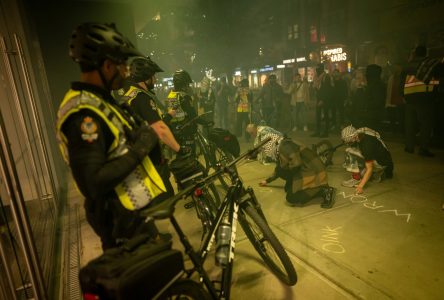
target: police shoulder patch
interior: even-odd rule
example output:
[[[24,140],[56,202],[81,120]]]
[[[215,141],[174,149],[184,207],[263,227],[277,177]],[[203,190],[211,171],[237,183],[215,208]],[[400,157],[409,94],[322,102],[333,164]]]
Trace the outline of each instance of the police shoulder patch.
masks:
[[[87,116],[83,119],[81,124],[80,127],[82,133],[81,138],[89,143],[92,143],[93,141],[98,139],[97,127],[96,123],[92,117]]]

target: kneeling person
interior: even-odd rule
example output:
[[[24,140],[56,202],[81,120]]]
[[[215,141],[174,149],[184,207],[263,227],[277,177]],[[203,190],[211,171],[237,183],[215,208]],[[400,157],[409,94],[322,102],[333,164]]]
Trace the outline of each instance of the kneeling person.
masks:
[[[288,204],[295,205],[302,205],[316,198],[322,198],[321,208],[331,208],[333,204],[336,190],[328,185],[328,178],[325,166],[316,154],[310,149],[297,144],[290,140],[284,139],[280,144],[278,148],[278,158],[275,170],[273,175],[260,183],[260,186],[265,186],[279,177],[286,181],[285,185],[286,199]]]
[[[279,144],[284,138],[284,134],[268,126],[258,126],[254,124],[247,124],[246,132],[254,139],[254,148],[262,141],[270,137],[272,139],[264,145],[258,155],[258,161],[263,164],[267,164],[271,162],[276,162],[277,158],[276,156],[277,152],[277,148]]]
[[[348,171],[352,173],[352,178],[343,182],[342,185],[348,187],[355,187],[358,194],[363,193],[363,189],[367,182],[371,179],[378,182],[383,178],[393,178],[393,163],[391,155],[387,147],[380,137],[379,133],[369,128],[365,127],[357,129],[350,125],[344,128],[341,133],[342,140],[347,144],[351,146],[346,149],[346,161],[344,166]]]

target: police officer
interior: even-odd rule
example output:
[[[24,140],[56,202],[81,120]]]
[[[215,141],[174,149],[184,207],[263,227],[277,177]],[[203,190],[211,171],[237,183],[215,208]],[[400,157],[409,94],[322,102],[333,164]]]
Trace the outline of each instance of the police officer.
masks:
[[[129,110],[134,114],[136,118],[141,118],[146,121],[153,129],[160,140],[175,152],[182,155],[188,153],[190,148],[185,146],[180,146],[173,135],[170,129],[161,118],[161,113],[156,100],[157,98],[153,91],[156,80],[155,73],[164,71],[158,65],[149,58],[145,57],[135,57],[130,64],[130,77],[126,82],[122,99],[124,99],[125,103],[130,106]],[[171,197],[174,193],[174,190],[169,180],[170,174],[167,163],[162,154],[159,142],[150,153],[150,157],[161,176],[166,187],[167,191],[163,198]],[[171,110],[165,117],[168,120],[172,119],[175,114],[175,110]]]
[[[110,92],[121,87],[127,72],[126,60],[130,57],[141,55],[128,39],[119,32],[113,24],[91,23],[80,24],[73,32],[70,41],[69,56],[79,64],[81,70],[80,81],[71,83],[71,88],[66,94],[58,110],[57,137],[63,156],[70,166],[76,184],[85,199],[86,219],[100,237],[103,250],[116,246],[120,240],[133,237],[136,233],[148,230],[153,237],[159,235],[153,223],[146,224],[139,215],[137,209],[147,205],[152,200],[166,191],[163,181],[147,155],[158,142],[155,131],[147,125],[143,124],[137,127],[132,119],[120,109]]]
[[[174,135],[179,142],[180,143],[191,147],[194,154],[195,151],[194,136],[197,130],[197,126],[196,123],[187,123],[198,115],[195,109],[192,105],[192,96],[193,92],[190,86],[192,82],[191,77],[187,71],[180,69],[173,74],[173,90],[169,93],[166,104],[168,111],[175,110],[175,114],[170,121],[171,126],[170,127]],[[182,129],[182,126],[186,124],[187,125]]]

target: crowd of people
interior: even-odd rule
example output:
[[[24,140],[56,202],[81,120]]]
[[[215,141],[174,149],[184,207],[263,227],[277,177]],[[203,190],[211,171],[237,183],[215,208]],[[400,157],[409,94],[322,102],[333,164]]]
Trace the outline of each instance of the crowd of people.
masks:
[[[427,60],[427,49],[421,45],[413,49],[406,65],[392,64],[383,67],[373,64],[363,67],[358,67],[352,72],[341,72],[337,69],[328,70],[326,65],[320,63],[315,69],[315,76],[311,82],[297,72],[290,82],[283,82],[285,78],[279,78],[274,74],[269,74],[261,87],[253,89],[246,78],[233,85],[225,76],[212,84],[215,94],[214,106],[216,126],[234,131],[239,138],[243,137],[246,124],[251,123],[258,125],[262,123],[285,133],[292,131],[311,131],[312,137],[327,137],[332,133],[338,134],[343,127],[352,124],[357,128],[368,127],[384,134],[391,134],[405,139],[405,151],[412,154],[416,143],[420,144],[419,155],[430,157],[434,155],[429,149],[433,135],[438,140],[444,133],[439,121],[440,99],[444,97],[441,89],[433,87],[443,75],[442,60],[434,69],[433,80],[427,83],[429,90],[419,96],[410,94],[405,86],[406,77],[416,74],[411,74],[421,60]],[[248,94],[248,104],[239,96]],[[414,138],[419,133],[418,143]],[[243,104],[239,105],[241,98]],[[244,136],[246,141],[249,136]]]

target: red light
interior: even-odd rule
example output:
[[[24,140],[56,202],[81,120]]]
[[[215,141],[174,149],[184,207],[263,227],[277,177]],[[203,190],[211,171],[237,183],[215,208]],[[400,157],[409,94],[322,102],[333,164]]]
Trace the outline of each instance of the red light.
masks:
[[[88,293],[84,293],[86,294],[83,294],[83,299],[86,300],[98,300],[100,299],[98,295]]]
[[[194,192],[194,194],[196,197],[200,197],[203,193],[202,189],[198,188],[196,188]]]

